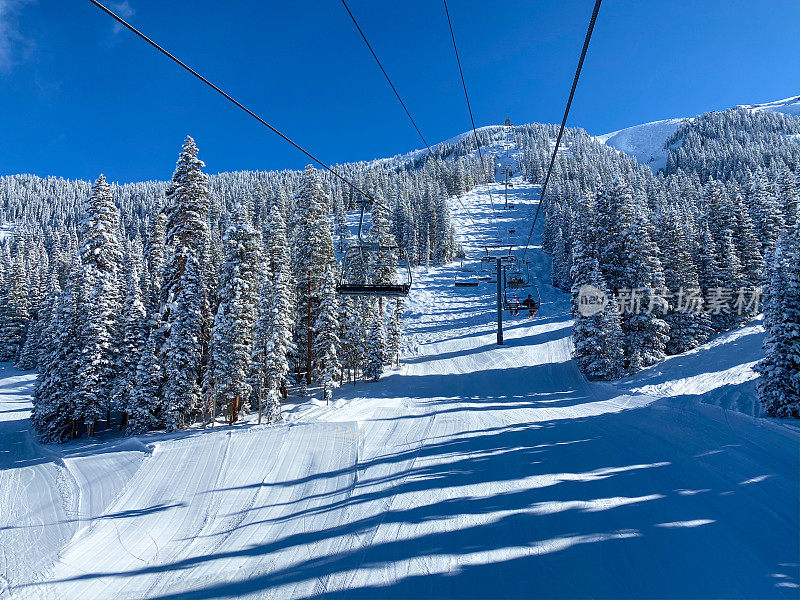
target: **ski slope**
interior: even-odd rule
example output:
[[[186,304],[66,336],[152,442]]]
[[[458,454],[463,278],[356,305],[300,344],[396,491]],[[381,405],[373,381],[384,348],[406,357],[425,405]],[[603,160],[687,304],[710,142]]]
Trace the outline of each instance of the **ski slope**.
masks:
[[[754,418],[696,402],[690,395],[744,382],[721,376],[696,388],[692,377],[708,367],[706,349],[676,358],[613,385],[586,382],[571,359],[569,297],[549,286],[549,261],[537,246],[527,253],[541,290],[542,308],[534,320],[506,315],[505,346],[495,345],[493,286],[454,288],[455,265],[418,271],[408,307],[402,366],[377,382],[343,386],[330,406],[309,402],[294,409],[285,422],[271,426],[250,425],[150,435],[109,443],[79,441],[45,449],[33,441],[27,413],[33,376],[4,367],[0,387],[0,598],[110,599],[115,598],[642,598],[796,598],[798,593],[798,430],[787,424]],[[508,196],[515,208],[502,211],[502,185],[485,185],[453,202],[454,221],[467,254],[466,265],[477,269],[480,244],[498,236],[523,244],[540,189],[516,178]],[[724,368],[736,367],[735,346]],[[499,162],[514,163],[513,151]]]

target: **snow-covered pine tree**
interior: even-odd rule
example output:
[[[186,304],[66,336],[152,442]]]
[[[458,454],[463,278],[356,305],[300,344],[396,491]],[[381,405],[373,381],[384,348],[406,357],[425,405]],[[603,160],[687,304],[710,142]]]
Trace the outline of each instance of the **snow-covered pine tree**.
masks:
[[[572,311],[575,318],[573,329],[574,357],[583,373],[593,379],[608,380],[618,378],[624,374],[623,362],[622,337],[618,310],[602,276],[597,259],[597,241],[598,235],[594,211],[595,205],[592,196],[583,196],[578,198],[575,214],[574,239],[570,277],[572,283],[573,307]],[[593,315],[583,315],[578,309],[578,295],[583,285],[593,286],[604,293],[609,297],[609,302],[605,309]]]
[[[396,246],[397,242],[392,232],[392,225],[382,197],[379,193],[371,209],[371,219],[370,236],[374,242],[387,247]],[[395,276],[398,262],[395,250],[383,249],[370,255],[371,261],[369,268],[369,281],[373,283],[392,283]]]
[[[3,314],[2,326],[0,326],[0,361],[15,361],[24,342],[25,331],[29,318],[28,283],[26,270],[22,253],[17,251],[13,259],[7,281],[7,289]]]
[[[43,325],[39,315],[43,298],[49,294],[48,281],[49,257],[39,237],[32,243],[27,254],[26,262],[28,274],[28,306],[29,317],[25,334],[25,340],[20,349],[15,366],[20,369],[27,370],[36,369]]]
[[[202,347],[201,340],[203,298],[201,293],[202,283],[197,259],[193,256],[187,256],[184,265],[183,273],[177,285],[178,294],[169,310],[168,335],[162,345],[161,357],[164,373],[164,384],[162,388],[163,416],[166,429],[170,431],[184,427],[188,423],[191,416],[199,411],[201,406],[200,387]]]
[[[250,224],[250,218],[245,210],[240,210],[235,223],[229,226],[223,238],[224,250],[224,259],[219,278],[219,304],[214,321],[213,340],[213,393],[218,405],[226,409],[229,423],[237,421],[251,392],[248,376],[253,345],[253,330],[255,325],[257,305],[259,297],[261,252],[259,235]]]
[[[81,245],[78,251],[83,269],[82,296],[83,306],[79,301],[79,308],[83,322],[81,337],[82,348],[76,366],[79,386],[76,391],[76,417],[86,425],[87,437],[91,437],[98,421],[110,410],[110,397],[115,375],[115,366],[117,350],[114,346],[120,303],[118,279],[122,264],[122,246],[119,239],[119,212],[113,200],[110,187],[102,174],[91,189],[80,228]]]
[[[347,222],[347,218],[343,201],[340,195],[337,195],[334,202],[334,218],[335,234],[337,241],[339,252],[344,252],[347,246],[347,241],[350,236]]]
[[[786,418],[800,418],[800,307],[797,302],[800,297],[800,231],[796,220],[780,238],[770,259],[767,271],[766,300],[764,310],[764,325],[766,330],[765,357],[756,365],[756,369],[761,375],[757,385],[759,399],[766,413],[772,416]]]
[[[784,226],[784,207],[780,204],[763,171],[758,171],[753,177],[750,184],[750,188],[747,200],[750,208],[757,236],[761,244],[762,255],[766,256],[772,252]]]
[[[150,277],[147,288],[142,288],[148,316],[151,320],[156,319],[160,308],[161,289],[165,255],[165,238],[166,216],[163,210],[160,206],[150,218],[146,245],[144,249],[147,271]]]
[[[399,365],[400,361],[400,347],[402,339],[402,326],[404,307],[404,303],[402,298],[397,298],[393,305],[389,318],[389,323],[387,329],[387,364],[394,364]]]
[[[132,403],[132,398],[136,385],[137,370],[141,356],[148,342],[147,315],[140,284],[139,268],[141,256],[140,252],[131,251],[126,262],[126,272],[127,288],[120,320],[121,335],[119,339],[117,372],[112,394],[112,402],[122,410],[120,429],[127,429]]]
[[[630,290],[644,289],[643,306],[648,308],[637,314],[626,313],[622,319],[623,341],[626,357],[627,368],[631,373],[643,368],[664,360],[669,328],[663,317],[668,306],[655,301],[665,292],[665,286],[659,248],[655,242],[653,227],[641,212],[637,211],[633,224],[625,232],[628,238],[628,249],[631,269],[629,275]]]
[[[160,323],[156,322],[152,326],[135,371],[135,382],[126,411],[127,415],[127,434],[138,434],[164,426],[161,393],[164,374],[159,361],[158,350],[162,345],[163,328]]]
[[[664,280],[658,247],[654,240],[653,227],[643,213],[642,202],[634,200],[630,185],[618,176],[610,187],[598,189],[596,202],[599,263],[602,275],[611,293],[619,295],[621,322],[626,369],[630,374],[665,358],[668,327],[663,318],[663,304],[656,302],[658,293],[664,292]]]
[[[573,338],[574,350],[573,355],[582,371],[588,378],[596,380],[611,380],[621,377],[624,373],[624,354],[622,348],[622,333],[618,308],[613,297],[609,294],[598,265],[596,258],[581,252],[573,257],[573,314],[575,319],[573,327]],[[592,315],[582,315],[578,309],[577,298],[582,285],[590,285],[606,294],[609,301],[605,309]]]
[[[79,340],[79,320],[77,299],[80,294],[79,288],[82,280],[82,267],[76,256],[63,291],[57,294],[56,305],[50,319],[46,322],[43,333],[43,345],[39,363],[39,372],[35,387],[31,420],[33,426],[44,442],[64,442],[77,436],[78,428],[75,399],[75,391],[78,386],[78,378],[75,369],[76,360],[81,351]]]
[[[346,298],[340,299],[340,312],[339,316],[340,328],[339,334],[341,346],[340,358],[343,366],[347,369],[350,378],[355,385],[359,370],[363,367],[366,339],[366,330],[364,324],[364,299]]]
[[[708,316],[704,310],[698,275],[689,248],[689,242],[684,230],[680,217],[675,209],[667,209],[658,227],[659,237],[659,246],[662,252],[664,279],[665,286],[669,293],[670,309],[663,317],[669,327],[669,339],[665,348],[668,354],[682,353],[705,343],[713,330]]]
[[[364,366],[363,370],[365,379],[373,381],[378,381],[383,373],[384,366],[386,362],[386,340],[385,329],[383,319],[376,307],[374,307],[370,310],[371,314],[371,320],[367,336],[365,349]]]
[[[208,180],[201,168],[205,165],[197,156],[198,151],[193,139],[186,137],[166,197],[166,238],[167,258],[164,265],[161,294],[162,300],[162,333],[156,338],[162,340],[158,353],[165,383],[162,389],[163,418],[167,431],[186,425],[191,415],[200,408],[200,378],[204,344],[203,329],[204,309],[206,305],[205,290],[201,257],[205,257],[209,230],[208,223],[209,203]]]
[[[258,316],[255,328],[249,381],[252,388],[251,407],[259,412],[259,420],[265,409],[268,423],[280,419],[280,401],[286,394],[289,369],[288,357],[294,350],[292,339],[295,309],[290,257],[286,234],[286,228],[280,203],[274,200],[262,235],[266,251],[266,262],[259,295]]]
[[[262,272],[257,311],[257,317],[253,332],[253,344],[248,381],[251,390],[250,399],[251,409],[257,411],[259,424],[261,423],[263,411],[267,400],[268,384],[268,366],[274,349],[270,343],[275,321],[274,306],[274,280],[266,264]]]
[[[740,264],[742,285],[750,288],[754,288],[760,285],[764,267],[764,261],[760,251],[760,246],[751,217],[744,204],[743,196],[738,192],[734,199],[734,212],[735,216],[734,235],[734,241],[738,255],[740,259]]]
[[[336,274],[335,263],[327,268],[320,293],[320,310],[314,325],[314,352],[315,360],[314,371],[321,374],[323,397],[327,402],[331,399],[337,376],[341,368],[339,357],[339,338],[338,305],[336,290]]]
[[[280,401],[286,397],[290,367],[288,360],[290,353],[294,350],[292,336],[293,320],[292,320],[294,304],[292,300],[291,279],[289,265],[285,264],[281,270],[274,274],[273,283],[269,289],[268,304],[272,313],[272,325],[266,350],[265,379],[267,392],[266,397],[266,417],[269,422],[274,422],[280,419],[281,414]]]
[[[797,174],[792,173],[789,169],[783,169],[776,180],[776,188],[777,200],[779,205],[783,207],[785,227],[792,228],[798,219],[798,199],[800,196],[800,180]]]
[[[435,264],[441,265],[453,260],[455,253],[455,241],[451,217],[450,210],[447,198],[443,193],[436,196],[435,205],[435,224],[433,244],[433,260]]]
[[[305,382],[309,383],[320,375],[314,371],[315,358],[313,347],[313,326],[319,314],[320,308],[320,290],[323,283],[326,269],[334,260],[333,243],[326,208],[328,204],[318,172],[309,165],[304,171],[300,190],[295,199],[295,210],[292,222],[294,239],[292,263],[295,281],[297,316],[295,331],[295,338],[297,342],[297,370],[304,373]]]

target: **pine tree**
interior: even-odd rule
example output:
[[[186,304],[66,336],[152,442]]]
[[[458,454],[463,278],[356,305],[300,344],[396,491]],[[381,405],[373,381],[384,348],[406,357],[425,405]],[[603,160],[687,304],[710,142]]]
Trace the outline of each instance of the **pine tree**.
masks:
[[[741,194],[737,194],[734,200],[735,223],[734,240],[739,258],[740,256],[742,285],[752,289],[760,285],[764,266],[764,261],[760,251],[760,246],[751,217],[744,204],[744,200]]]
[[[386,340],[384,324],[382,318],[377,310],[371,309],[372,317],[366,341],[364,373],[364,377],[369,380],[378,381],[382,375],[384,366],[386,362]]]
[[[178,293],[170,310],[168,334],[163,344],[161,354],[164,372],[163,401],[163,414],[167,431],[178,429],[188,424],[190,416],[198,411],[201,405],[200,384],[202,309],[201,281],[198,262],[194,256],[188,256],[184,262],[184,271],[177,285]]]
[[[757,236],[761,244],[762,255],[766,256],[772,252],[784,226],[784,206],[780,205],[776,196],[763,173],[759,171],[753,177],[750,184],[750,190],[748,196],[748,202],[752,214]]]
[[[658,298],[657,293],[664,290],[664,279],[659,250],[654,240],[654,232],[652,226],[643,214],[640,202],[635,202],[629,185],[618,176],[608,189],[600,188],[597,193],[597,225],[601,272],[610,292],[619,294],[623,347],[627,372],[634,373],[665,358],[668,326],[663,319],[663,304],[655,302]]]
[[[592,196],[578,198],[574,231],[575,235],[570,276],[572,283],[573,307],[572,311],[575,318],[573,329],[574,356],[582,372],[592,379],[608,380],[618,378],[624,374],[623,364],[622,335],[618,310],[602,277],[597,258],[597,226],[594,212],[595,206]],[[592,286],[611,298],[605,309],[593,315],[583,315],[579,309],[578,300],[582,286]]]
[[[343,253],[347,246],[347,241],[350,236],[345,209],[341,196],[337,195],[334,204],[334,215],[335,235],[338,241],[338,251]]]
[[[122,261],[122,247],[118,236],[119,228],[119,212],[113,200],[110,187],[102,174],[95,183],[87,201],[84,218],[80,226],[81,245],[78,251],[83,269],[81,286],[82,292],[78,305],[83,324],[80,332],[82,348],[75,368],[79,377],[79,385],[76,391],[76,417],[86,425],[88,438],[92,435],[97,423],[105,413],[110,411],[109,399],[114,379],[117,350],[114,346],[120,303],[118,278]]]
[[[166,216],[161,208],[151,217],[145,251],[146,264],[149,277],[148,286],[141,288],[146,301],[145,305],[149,316],[152,320],[160,307],[162,280],[165,256],[165,238]]]
[[[395,363],[399,366],[400,360],[400,346],[402,339],[403,298],[397,298],[394,304],[393,309],[390,315],[389,325],[387,331],[387,364]]]
[[[324,193],[319,175],[313,167],[308,166],[304,172],[301,188],[296,198],[295,212],[293,216],[293,229],[294,237],[292,262],[295,279],[295,287],[297,302],[297,318],[295,332],[297,343],[297,367],[300,372],[305,371],[305,380],[308,384],[318,376],[314,371],[315,358],[313,348],[313,325],[318,317],[320,309],[320,289],[324,280],[325,270],[334,259],[333,244],[326,209],[328,201]]]
[[[314,325],[314,339],[315,371],[322,374],[322,384],[323,396],[326,401],[330,401],[337,376],[341,367],[339,360],[339,341],[338,305],[336,291],[336,272],[330,265],[326,271],[320,295],[320,310]]]
[[[380,195],[378,195],[373,203],[370,236],[373,241],[383,247],[375,253],[370,255],[372,261],[369,267],[369,281],[373,283],[385,284],[394,282],[398,262],[394,250],[389,248],[396,246],[396,240],[391,230],[392,226],[386,208]]]
[[[366,331],[364,323],[364,299],[344,298],[340,304],[340,325],[341,357],[343,365],[347,368],[350,373],[353,384],[355,384],[358,374],[364,363],[366,340]]]
[[[39,370],[33,400],[33,410],[31,420],[33,426],[44,442],[64,442],[77,436],[77,417],[75,393],[79,382],[74,366],[80,352],[78,307],[77,300],[82,278],[82,268],[79,260],[76,256],[64,289],[57,294],[55,308],[43,331],[43,347],[39,363]]]
[[[663,317],[669,327],[669,339],[665,348],[668,354],[682,353],[705,343],[712,332],[710,320],[704,310],[698,275],[689,250],[689,242],[677,212],[673,209],[667,211],[659,226],[659,243],[663,258],[664,283],[669,295],[670,305],[669,311]]]
[[[622,335],[618,308],[614,300],[610,295],[604,282],[596,258],[581,253],[574,258],[575,282],[573,286],[573,314],[575,319],[573,330],[574,357],[583,373],[592,380],[611,380],[621,377],[624,373],[623,363],[624,359]],[[603,292],[609,300],[608,305],[603,310],[591,315],[583,315],[578,309],[577,300],[581,287],[587,284]]]
[[[120,321],[121,335],[118,350],[119,357],[117,375],[114,385],[112,398],[115,405],[121,408],[123,415],[120,429],[126,429],[131,411],[133,393],[136,388],[137,369],[143,352],[148,341],[147,336],[147,315],[140,286],[139,267],[139,256],[135,253],[130,253],[126,269],[127,289]]]
[[[22,254],[18,251],[13,260],[8,280],[2,324],[0,328],[0,361],[15,361],[24,342],[25,330],[29,318],[28,281]]]
[[[294,287],[292,283],[290,256],[282,212],[278,203],[273,203],[264,232],[264,240],[267,253],[267,264],[262,275],[262,282],[260,290],[258,316],[255,328],[250,374],[248,380],[253,390],[251,404],[252,408],[258,410],[260,420],[265,409],[268,423],[279,419],[281,398],[285,397],[289,370],[288,356],[295,350],[292,340],[293,318],[295,313],[294,296]]]
[[[251,387],[247,379],[253,347],[253,336],[260,283],[260,268],[261,256],[258,235],[249,223],[249,215],[244,211],[237,216],[237,222],[228,228],[223,239],[226,256],[219,277],[219,304],[214,321],[213,342],[213,377],[214,395],[218,405],[226,407],[230,424],[237,420],[240,412],[245,408],[245,401],[250,395]]]
[[[780,174],[776,182],[776,191],[778,204],[783,208],[785,227],[790,228],[794,226],[798,219],[798,199],[800,196],[800,182],[797,175],[793,173],[788,169],[784,169]]]
[[[761,375],[757,385],[758,396],[765,412],[771,416],[796,419],[800,417],[800,307],[797,302],[800,297],[800,232],[796,221],[780,239],[772,255],[768,268],[764,325],[766,330],[765,357],[756,365],[756,369]]]
[[[207,176],[202,172],[203,162],[197,158],[197,148],[192,137],[186,137],[166,198],[166,244],[168,256],[163,268],[162,291],[162,332],[157,336],[162,342],[158,354],[165,382],[162,390],[163,420],[168,431],[184,426],[200,406],[200,383],[204,344],[204,314],[207,304],[201,259],[207,255],[209,199]]]
[[[132,391],[127,408],[127,433],[132,434],[138,434],[164,426],[163,415],[163,404],[161,400],[161,391],[163,384],[163,371],[158,359],[158,350],[162,345],[163,329],[158,321],[152,327],[136,367],[135,376],[135,385]]]

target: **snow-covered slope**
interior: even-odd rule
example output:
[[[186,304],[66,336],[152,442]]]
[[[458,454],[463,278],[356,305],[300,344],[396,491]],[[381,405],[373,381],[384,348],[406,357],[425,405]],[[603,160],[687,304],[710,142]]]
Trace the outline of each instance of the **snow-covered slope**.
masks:
[[[744,105],[740,105],[739,108],[745,108],[753,110],[762,110],[783,113],[788,115],[799,116],[800,114],[800,96],[794,96],[786,99],[760,104]]]
[[[667,139],[672,136],[681,124],[692,119],[687,117],[661,120],[638,125],[593,137],[598,141],[606,144],[635,158],[641,164],[649,166],[654,171],[665,168],[668,153],[664,146]],[[772,111],[796,116],[800,115],[800,95],[785,99],[762,104],[740,105],[736,108]]]
[[[0,382],[0,573],[0,598],[485,598],[796,597],[798,589],[798,431],[790,427],[695,402],[693,397],[727,386],[746,385],[746,377],[729,375],[752,359],[737,345],[748,333],[672,359],[615,385],[587,382],[571,359],[569,296],[548,285],[550,264],[537,246],[527,254],[541,290],[543,305],[535,320],[506,316],[506,345],[495,345],[493,287],[454,288],[455,265],[418,271],[408,306],[403,365],[378,382],[340,388],[331,407],[314,402],[294,409],[290,419],[275,426],[241,426],[147,436],[119,445],[78,441],[47,449],[35,443],[27,419],[32,376],[6,368]],[[509,194],[514,209],[500,210],[501,185],[482,186],[453,203],[454,222],[467,252],[466,266],[477,269],[480,244],[500,234],[520,244],[540,189],[517,178]],[[708,374],[708,351],[726,356],[720,374]]]
[[[639,125],[595,137],[597,141],[604,143],[633,157],[640,163],[651,167],[654,172],[664,168],[667,160],[668,152],[664,146],[666,141],[677,129],[681,124],[690,119],[682,118],[674,118]]]

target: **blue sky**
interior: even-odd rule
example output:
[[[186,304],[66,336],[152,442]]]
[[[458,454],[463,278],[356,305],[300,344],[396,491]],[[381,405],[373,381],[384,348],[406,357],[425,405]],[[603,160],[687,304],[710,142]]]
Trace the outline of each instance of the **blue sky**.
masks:
[[[0,0],[0,174],[25,173],[91,179],[101,172],[114,181],[169,178],[182,140],[188,132],[196,138],[209,172],[249,169],[301,168],[309,160],[130,34],[85,0]],[[251,1],[185,0],[129,0],[112,4],[134,24],[323,159],[334,163],[389,156],[422,146],[338,0]],[[795,0],[672,2],[660,0],[606,0],[601,11],[568,124],[599,134],[655,119],[692,115],[741,103],[764,102],[797,94],[800,80],[800,4]],[[507,115],[515,122],[559,122],[593,3],[589,0],[510,0],[504,1],[450,0],[449,4],[477,124],[500,123]],[[427,139],[433,143],[469,129],[469,123],[441,2],[437,0],[348,1]]]

